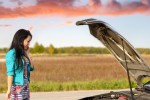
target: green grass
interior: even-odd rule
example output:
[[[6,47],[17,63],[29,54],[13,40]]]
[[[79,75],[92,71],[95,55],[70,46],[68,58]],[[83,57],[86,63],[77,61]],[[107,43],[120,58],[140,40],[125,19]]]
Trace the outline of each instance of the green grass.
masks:
[[[77,81],[73,82],[31,82],[30,84],[30,88],[31,92],[41,92],[56,91],[66,91],[81,90],[93,90],[108,89],[124,89],[129,88],[129,85],[127,80],[125,79],[121,79],[123,80],[103,80],[99,81],[101,80],[90,81],[76,82]],[[6,87],[0,87],[0,93],[5,93],[7,89]],[[133,88],[137,87],[135,83],[132,80],[131,83],[132,81],[132,86]]]
[[[63,82],[65,83],[57,82],[31,82],[30,85],[30,90],[35,92],[36,90],[36,92],[43,91],[63,91],[78,90],[92,90],[107,89],[122,89],[129,88],[128,81],[126,80],[115,80],[109,81],[111,80],[107,81],[108,80],[104,81],[105,80],[101,81],[95,80],[96,81],[84,82]],[[132,86],[135,87],[136,87],[136,85],[132,80]]]

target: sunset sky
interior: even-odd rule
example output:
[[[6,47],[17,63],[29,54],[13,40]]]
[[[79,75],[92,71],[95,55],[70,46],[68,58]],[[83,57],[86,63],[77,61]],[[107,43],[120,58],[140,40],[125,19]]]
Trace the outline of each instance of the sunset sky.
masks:
[[[31,43],[31,47],[33,47],[36,41],[46,47],[52,44],[56,47],[81,46],[104,47],[97,39],[90,35],[89,30],[87,26],[75,26],[76,21],[82,20],[84,19],[93,18],[107,22],[115,30],[127,39],[134,47],[139,48],[139,47],[150,48],[150,0],[0,0],[0,48],[7,47],[7,49],[10,45],[14,35],[17,30],[22,28],[30,30],[33,36]]]

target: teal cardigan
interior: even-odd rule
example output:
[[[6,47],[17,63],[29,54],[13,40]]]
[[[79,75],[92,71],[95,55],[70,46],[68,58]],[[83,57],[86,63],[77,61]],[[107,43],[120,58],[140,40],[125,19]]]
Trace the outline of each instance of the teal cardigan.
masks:
[[[15,49],[12,49],[10,50],[6,53],[6,63],[7,75],[9,76],[13,76],[13,83],[11,84],[16,85],[23,85],[24,81],[23,77],[24,71],[24,60],[22,57],[23,66],[20,65],[18,68],[18,65],[15,60],[15,58],[16,54]],[[33,71],[34,70],[33,67],[31,67],[30,63],[28,67],[27,66],[28,73],[27,74],[28,80],[30,83],[30,71]]]

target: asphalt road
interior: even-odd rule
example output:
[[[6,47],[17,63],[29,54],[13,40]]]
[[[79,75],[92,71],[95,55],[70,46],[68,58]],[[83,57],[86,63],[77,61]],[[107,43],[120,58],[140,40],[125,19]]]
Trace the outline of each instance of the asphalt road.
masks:
[[[112,91],[112,90],[85,90],[83,91],[69,91],[55,92],[32,92],[31,95],[31,100],[76,100],[86,97],[100,94],[105,93]],[[5,94],[0,94],[0,100],[6,100],[5,98]],[[121,90],[113,90],[114,91],[123,91]],[[123,89],[126,90],[130,90],[128,89]]]

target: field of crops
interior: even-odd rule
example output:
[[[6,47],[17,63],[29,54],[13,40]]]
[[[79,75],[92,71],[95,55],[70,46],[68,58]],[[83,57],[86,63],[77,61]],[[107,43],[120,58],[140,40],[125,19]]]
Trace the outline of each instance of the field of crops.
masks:
[[[72,55],[70,56],[33,56],[32,58],[34,61],[35,69],[31,74],[31,87],[32,91],[47,91],[52,90],[50,91],[57,90],[76,90],[75,89],[70,86],[69,87],[65,84],[69,84],[78,85],[74,87],[78,90],[81,89],[88,89],[88,86],[83,88],[84,84],[89,84],[89,89],[101,89],[102,87],[97,86],[97,87],[93,85],[100,84],[102,83],[100,82],[106,82],[108,83],[113,81],[117,82],[123,81],[127,79],[126,73],[114,57],[110,55]],[[0,62],[0,91],[2,92],[6,91],[7,83],[6,79],[7,80],[5,64],[4,62]],[[150,63],[150,56],[144,56],[145,60]],[[50,87],[50,89],[48,90],[42,90],[41,87],[43,88]],[[63,89],[64,88],[62,84],[66,85],[64,86],[68,88]],[[59,86],[59,89],[53,89],[52,87],[58,88]],[[80,88],[77,87],[80,83]],[[91,82],[92,86],[90,85]],[[98,82],[96,83],[93,82]],[[93,86],[94,88],[91,87]]]

